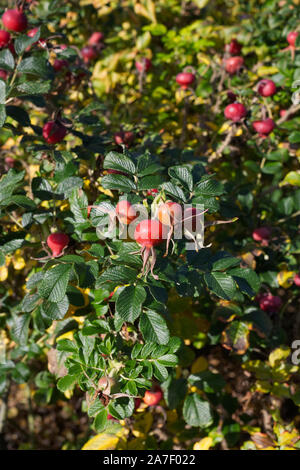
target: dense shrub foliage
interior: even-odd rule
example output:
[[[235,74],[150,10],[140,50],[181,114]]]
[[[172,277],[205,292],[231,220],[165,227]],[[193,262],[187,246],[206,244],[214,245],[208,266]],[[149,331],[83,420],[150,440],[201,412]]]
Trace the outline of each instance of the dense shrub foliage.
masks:
[[[298,0],[241,1],[173,0],[30,0],[0,2],[2,24],[0,34],[0,173],[0,294],[0,383],[3,448],[159,449],[292,449],[300,447],[299,384],[300,316],[299,311],[300,196],[299,141],[300,36],[298,22],[300,8]],[[65,420],[83,424],[76,430],[62,432],[58,442],[39,431],[39,415],[59,412],[60,407],[69,407]],[[21,418],[16,443],[11,432],[25,408],[25,428]],[[176,237],[176,230],[183,227],[182,237]]]

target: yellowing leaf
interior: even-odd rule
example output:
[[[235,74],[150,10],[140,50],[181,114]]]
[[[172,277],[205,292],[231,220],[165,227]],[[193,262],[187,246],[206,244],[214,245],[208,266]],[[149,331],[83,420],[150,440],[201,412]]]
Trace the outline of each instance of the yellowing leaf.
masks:
[[[262,66],[258,68],[257,73],[259,77],[265,77],[268,75],[272,75],[278,73],[278,68],[273,66]]]
[[[277,348],[270,353],[269,358],[269,362],[271,366],[271,367],[275,367],[277,365],[282,361],[288,358],[291,352],[289,347],[284,345],[281,345],[283,346]]]
[[[6,280],[8,276],[8,270],[6,266],[1,266],[0,269],[0,282],[2,282]]]
[[[197,358],[192,365],[191,370],[192,373],[195,374],[203,371],[207,369],[208,367],[208,363],[206,359],[202,356],[201,356]]]
[[[209,450],[209,449],[213,444],[213,439],[210,437],[206,437],[202,439],[194,444],[193,449],[194,450]]]
[[[102,186],[98,186],[98,190],[106,195],[110,197],[113,197],[113,193],[108,189],[104,189]]]
[[[26,265],[24,258],[21,256],[14,256],[12,259],[12,263],[15,270],[22,270]]]
[[[82,450],[114,450],[118,443],[119,439],[120,438],[115,435],[108,434],[104,433],[100,433],[92,438],[88,441],[86,442],[82,448]]]
[[[75,330],[70,330],[72,331],[69,331],[63,334],[56,338],[56,341],[58,341],[62,339],[68,339],[72,341],[74,338],[74,334]]]
[[[153,417],[151,413],[147,412],[138,414],[137,415],[134,421],[133,428],[132,432],[135,437],[146,437],[147,433],[150,431],[153,421]]]
[[[294,275],[295,277],[296,273],[295,271],[280,271],[277,275],[277,281],[280,286],[284,288],[289,288],[293,283]]]
[[[295,186],[299,186],[300,188],[300,171],[290,171],[285,177],[281,184],[289,184]]]

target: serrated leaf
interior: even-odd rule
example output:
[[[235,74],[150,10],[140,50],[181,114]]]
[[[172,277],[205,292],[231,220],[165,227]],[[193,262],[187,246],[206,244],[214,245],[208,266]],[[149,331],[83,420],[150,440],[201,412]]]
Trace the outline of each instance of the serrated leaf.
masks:
[[[102,177],[101,182],[101,184],[104,189],[117,190],[121,192],[129,192],[133,190],[136,190],[136,186],[134,182],[127,177],[122,175],[114,174],[110,174]]]
[[[133,323],[140,316],[142,305],[146,298],[146,293],[145,289],[141,286],[126,286],[119,295],[116,304],[116,308],[120,316],[124,322],[128,322]]]
[[[45,274],[42,282],[39,286],[38,290],[41,296],[51,302],[57,303],[63,300],[65,296],[67,287],[69,281],[70,273],[72,266],[69,264],[60,264],[48,270]]]
[[[193,179],[191,171],[187,168],[183,166],[175,166],[170,168],[169,168],[168,172],[170,176],[171,177],[184,186],[184,188],[191,192],[193,189]]]
[[[133,174],[134,174],[136,170],[135,165],[132,160],[125,155],[112,151],[105,156],[105,158],[103,164],[103,168],[106,169],[111,169],[119,171],[123,171],[124,173]]]
[[[232,277],[225,273],[217,272],[210,273],[204,273],[204,279],[207,286],[211,291],[219,297],[224,299],[229,300],[233,298],[237,290],[236,285]]]
[[[191,426],[196,427],[205,428],[213,424],[213,418],[211,408],[209,402],[204,400],[198,395],[199,394],[194,393],[187,396],[184,402],[183,411],[183,416],[186,422]]]
[[[167,325],[165,321],[160,314],[157,313],[152,310],[147,310],[147,312],[142,314],[140,318],[139,326],[143,336],[146,341],[154,342],[160,344],[167,344],[169,340],[169,331]]]

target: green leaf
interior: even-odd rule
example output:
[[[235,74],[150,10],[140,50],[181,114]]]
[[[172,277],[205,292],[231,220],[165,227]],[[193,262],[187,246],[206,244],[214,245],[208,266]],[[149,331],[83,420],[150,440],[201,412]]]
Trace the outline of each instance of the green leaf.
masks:
[[[36,80],[33,81],[20,83],[13,89],[11,95],[15,96],[26,95],[28,96],[33,95],[41,95],[45,94],[49,92],[51,87],[51,83],[52,82],[43,80],[44,81]]]
[[[62,339],[57,342],[57,347],[58,351],[61,351],[75,353],[77,352],[77,348],[76,344],[72,341],[68,339]]]
[[[42,282],[40,285],[38,290],[41,296],[51,302],[57,303],[63,300],[65,296],[67,287],[69,281],[70,273],[72,266],[69,264],[60,264],[50,269],[46,272]]]
[[[136,186],[134,182],[125,176],[116,174],[111,174],[104,176],[101,180],[101,184],[103,188],[113,190],[117,190],[121,192],[129,192],[133,190],[136,190]]]
[[[176,180],[178,183],[183,185],[185,189],[186,189],[191,192],[193,189],[193,179],[191,171],[187,168],[183,166],[175,166],[168,169],[169,176]]]
[[[50,73],[51,69],[47,60],[45,57],[38,55],[40,56],[31,56],[23,59],[20,63],[17,68],[20,73],[28,73],[28,74],[44,78],[48,78]]]
[[[28,113],[24,109],[19,106],[8,105],[10,106],[6,106],[6,111],[7,115],[16,121],[23,126],[30,126],[31,124],[30,119]]]
[[[185,420],[190,426],[195,427],[206,428],[213,424],[213,417],[211,409],[209,402],[206,401],[199,397],[198,393],[194,393],[187,396],[184,402],[183,411],[183,416]]]
[[[32,200],[25,196],[19,195],[14,195],[9,198],[8,202],[9,206],[11,204],[17,205],[24,208],[28,210],[34,210],[36,207],[36,205],[33,200]]]
[[[15,63],[14,58],[12,54],[8,48],[5,49],[1,51],[0,52],[0,68],[6,70],[11,71],[14,69]]]
[[[141,190],[157,189],[163,182],[164,180],[162,176],[160,175],[149,175],[139,179],[138,184],[138,189]]]
[[[178,363],[178,359],[176,355],[172,354],[166,354],[158,358],[158,363],[167,367],[173,367]]]
[[[62,198],[66,199],[71,195],[75,188],[81,188],[83,184],[83,182],[82,178],[74,176],[73,176],[66,178],[62,181],[61,181],[57,187],[56,192],[61,195]]]
[[[210,178],[203,181],[200,181],[196,186],[196,196],[199,193],[204,196],[219,196],[223,194],[224,192],[224,188],[222,183],[217,181]]]
[[[125,155],[112,151],[106,155],[106,156],[103,163],[103,168],[106,169],[111,169],[124,172],[130,174],[134,174],[136,170],[135,165],[132,160]]]
[[[31,37],[27,35],[20,35],[15,39],[14,43],[14,47],[17,54],[20,55],[29,47],[33,44],[39,40],[40,36],[40,28],[39,28],[36,33],[33,37]]]
[[[225,273],[217,272],[210,273],[204,273],[204,279],[207,286],[211,291],[219,297],[224,299],[229,300],[233,298],[236,292],[236,286],[234,281],[232,277]]]
[[[155,342],[159,344],[167,344],[169,340],[169,331],[166,323],[162,316],[155,312],[151,310],[147,310],[147,312],[142,314],[140,318],[139,327],[145,340],[148,341]]]
[[[186,202],[186,198],[184,193],[182,189],[180,187],[173,184],[169,182],[162,184],[162,186],[163,190],[168,194],[172,196],[176,199],[178,199],[183,202]]]
[[[146,293],[145,289],[141,286],[126,286],[122,291],[117,298],[116,307],[117,310],[124,322],[128,322],[133,323],[140,316],[142,305],[146,298]]]
[[[60,391],[64,393],[66,391],[73,388],[73,386],[77,379],[77,375],[73,376],[74,375],[66,375],[58,380],[57,387]]]
[[[255,271],[249,268],[235,268],[228,272],[234,279],[237,283],[241,291],[251,297],[253,297],[260,287],[260,281],[258,276]]]
[[[126,266],[113,266],[115,267],[108,268],[105,272],[101,274],[96,283],[96,288],[98,288],[105,284],[109,285],[109,287],[113,289],[115,287],[121,284],[127,284],[135,281],[138,273],[138,271],[134,269],[130,268]]]
[[[94,425],[96,432],[100,433],[101,432],[104,430],[107,422],[107,411],[108,410],[104,409],[102,411],[98,413],[94,421]]]
[[[69,306],[69,301],[67,296],[66,295],[58,302],[44,301],[42,305],[42,310],[45,315],[53,320],[59,320],[63,319],[68,310]]]
[[[158,381],[163,382],[167,380],[168,376],[168,372],[165,366],[156,361],[153,363],[154,369],[154,375],[157,379]]]
[[[11,331],[12,336],[13,340],[22,345],[24,345],[27,343],[29,326],[30,321],[31,317],[30,313],[26,313],[21,315],[14,318],[13,325]]]
[[[6,83],[2,80],[0,80],[0,104],[5,104],[6,98]]]
[[[0,127],[2,128],[5,123],[6,119],[6,108],[4,104],[0,104]]]

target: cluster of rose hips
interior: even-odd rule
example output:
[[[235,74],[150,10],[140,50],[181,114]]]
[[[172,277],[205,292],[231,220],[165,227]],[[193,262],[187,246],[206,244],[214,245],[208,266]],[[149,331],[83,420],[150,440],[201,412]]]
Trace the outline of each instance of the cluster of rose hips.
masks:
[[[235,38],[233,39],[230,44],[226,46],[226,52],[234,55],[225,60],[225,70],[231,75],[240,71],[244,64],[243,56],[235,55],[240,53],[242,47]],[[225,117],[235,123],[242,121],[246,117],[248,112],[245,106],[241,103],[235,101],[236,97],[234,93],[229,92],[228,97],[232,103],[226,106],[224,113]],[[252,122],[253,129],[263,138],[267,137],[273,130],[275,126],[274,120],[269,117]],[[277,91],[275,83],[271,80],[265,79],[259,82],[257,86],[257,91],[260,96],[265,97],[273,96]]]

